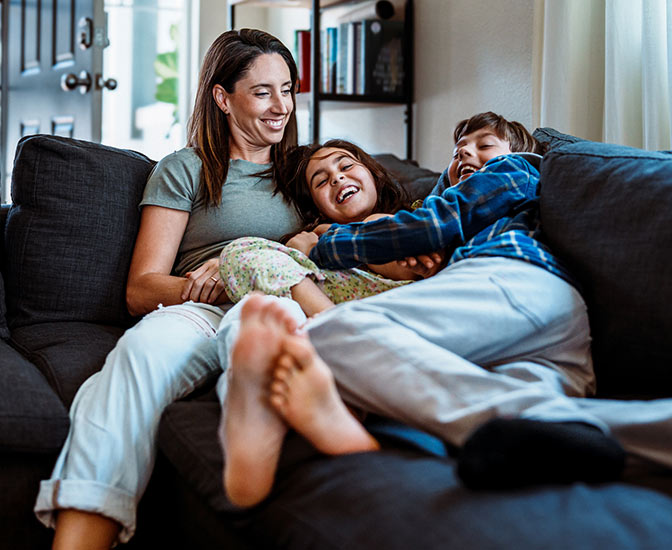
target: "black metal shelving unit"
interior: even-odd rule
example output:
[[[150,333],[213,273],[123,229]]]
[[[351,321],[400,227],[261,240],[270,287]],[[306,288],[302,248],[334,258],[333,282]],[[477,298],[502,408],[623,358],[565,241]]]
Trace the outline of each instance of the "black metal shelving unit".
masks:
[[[333,0],[326,6],[321,6],[320,0],[311,0],[310,6],[311,12],[311,91],[306,94],[310,94],[310,120],[312,141],[317,142],[320,138],[320,128],[321,102],[349,102],[354,103],[388,105],[405,105],[404,120],[406,128],[406,159],[413,159],[413,151],[414,55],[414,17],[413,0],[404,0],[404,39],[403,43],[404,73],[403,95],[399,96],[375,95],[341,94],[324,93],[319,91],[321,79],[319,61],[321,57],[320,48],[321,13],[325,10],[350,4],[354,5],[361,4],[365,0]],[[231,29],[235,28],[235,7],[239,2],[228,1],[228,21]],[[257,6],[280,7],[271,2],[266,3],[258,0],[252,3]]]

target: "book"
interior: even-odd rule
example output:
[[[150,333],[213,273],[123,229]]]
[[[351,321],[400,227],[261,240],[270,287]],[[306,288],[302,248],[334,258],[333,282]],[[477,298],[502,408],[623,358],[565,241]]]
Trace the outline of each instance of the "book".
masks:
[[[298,90],[300,93],[309,92],[311,88],[311,30],[297,30],[295,35],[297,52],[297,66],[299,78],[299,88]]]
[[[355,27],[354,22],[339,23],[338,37],[337,80],[336,93],[343,94],[354,94],[354,66],[355,62],[354,53],[354,31]]]
[[[336,73],[337,67],[338,45],[338,27],[329,27],[326,29],[327,33],[327,51],[328,49],[327,63],[324,71],[327,73],[327,86],[326,93],[336,93],[336,81],[337,77]]]
[[[360,93],[368,95],[378,95],[400,97],[404,95],[404,54],[403,50],[404,38],[404,21],[368,19],[361,22],[360,33],[361,52],[360,57]]]

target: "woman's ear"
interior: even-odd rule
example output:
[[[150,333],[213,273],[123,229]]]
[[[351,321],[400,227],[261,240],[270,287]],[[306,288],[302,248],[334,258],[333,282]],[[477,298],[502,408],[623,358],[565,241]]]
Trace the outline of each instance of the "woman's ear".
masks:
[[[228,102],[228,95],[226,91],[219,83],[213,86],[212,93],[213,97],[219,109],[226,115],[230,114],[227,106]]]

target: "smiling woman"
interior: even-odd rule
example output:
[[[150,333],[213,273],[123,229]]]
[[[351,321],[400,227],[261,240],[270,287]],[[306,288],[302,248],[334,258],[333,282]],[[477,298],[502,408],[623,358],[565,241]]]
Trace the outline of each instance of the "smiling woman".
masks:
[[[40,521],[56,528],[54,548],[110,547],[115,541],[127,542],[135,531],[136,505],[147,484],[154,461],[157,421],[166,405],[186,395],[221,370],[215,335],[230,302],[219,276],[218,256],[224,245],[247,234],[275,240],[299,228],[299,220],[282,187],[277,186],[280,164],[288,149],[297,143],[294,104],[297,71],[291,53],[279,40],[262,31],[247,29],[220,34],[205,55],[189,129],[189,146],[161,160],[150,175],[141,202],[142,214],[127,283],[127,307],[134,316],[150,313],[123,336],[101,370],[82,385],[72,404],[70,433],[50,480],[42,482],[35,509]]]

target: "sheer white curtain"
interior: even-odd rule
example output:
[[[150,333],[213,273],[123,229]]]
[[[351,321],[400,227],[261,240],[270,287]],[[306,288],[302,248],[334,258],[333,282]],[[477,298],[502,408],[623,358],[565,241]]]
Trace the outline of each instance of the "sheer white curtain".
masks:
[[[655,150],[672,148],[672,0],[537,0],[537,63],[535,123],[540,126],[547,126],[588,139],[628,145]]]

